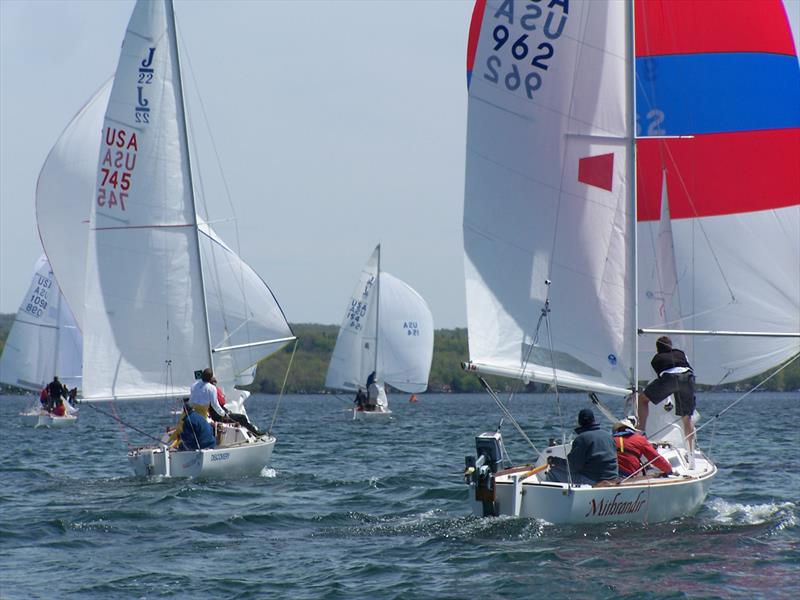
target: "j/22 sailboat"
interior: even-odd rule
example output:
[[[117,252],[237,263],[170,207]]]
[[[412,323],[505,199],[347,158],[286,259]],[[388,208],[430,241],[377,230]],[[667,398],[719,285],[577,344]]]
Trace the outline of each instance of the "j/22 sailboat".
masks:
[[[23,423],[37,427],[62,427],[76,424],[77,411],[63,399],[64,414],[57,414],[47,410],[40,404],[39,394],[55,375],[68,390],[81,386],[82,336],[62,294],[47,258],[43,255],[38,259],[31,284],[14,320],[0,359],[0,381],[37,393],[36,400],[20,415]]]
[[[652,357],[654,336],[667,332],[679,341],[700,334],[689,350],[699,381],[737,380],[779,365],[800,353],[800,280],[797,269],[800,237],[800,71],[784,9],[780,1],[752,2],[587,1],[519,2],[511,0],[477,0],[471,24],[468,53],[469,104],[464,217],[464,242],[470,359],[467,371],[620,396],[629,396],[646,374],[637,364]],[[558,523],[667,520],[691,514],[701,507],[718,468],[699,449],[690,455],[684,439],[666,441],[657,448],[675,473],[665,478],[622,479],[606,485],[579,485],[547,481],[548,457],[566,457],[572,444],[567,439],[539,451],[531,464],[510,466],[499,430],[476,437],[476,455],[467,458],[466,477],[475,514],[523,516]]]
[[[233,388],[239,375],[249,373],[257,362],[295,338],[277,302],[264,282],[197,216],[196,201],[199,186],[190,149],[173,8],[171,0],[137,1],[128,26],[103,121],[86,253],[83,329],[85,342],[83,400],[91,403],[114,400],[186,397],[198,371],[210,366],[230,399],[240,393]],[[216,448],[183,451],[167,438],[154,438],[155,444],[131,449],[128,457],[136,474],[171,476],[233,476],[259,473],[268,462],[276,441],[271,433],[259,435],[227,423],[218,425]]]
[[[354,407],[353,418],[359,420],[385,421],[392,417],[383,385],[387,384],[406,393],[420,393],[427,389],[433,351],[433,320],[431,312],[424,299],[406,283],[381,269],[381,248],[379,244],[362,270],[359,281],[351,296],[336,342],[325,380],[326,387],[354,392],[361,390],[364,395],[363,405]]]

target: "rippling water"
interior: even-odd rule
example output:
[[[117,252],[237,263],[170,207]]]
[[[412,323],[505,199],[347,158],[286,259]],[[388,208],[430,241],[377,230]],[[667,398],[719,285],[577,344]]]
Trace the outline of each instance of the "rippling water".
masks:
[[[330,396],[289,396],[283,399],[275,432],[278,438],[272,464],[260,477],[228,481],[172,480],[148,481],[132,478],[125,458],[126,446],[147,441],[85,405],[75,429],[53,430],[23,428],[16,416],[30,398],[2,397],[3,451],[0,457],[0,598],[422,598],[575,598],[795,598],[800,580],[800,530],[798,523],[800,395],[764,394],[749,396],[715,424],[700,431],[700,445],[712,455],[721,470],[702,509],[695,517],[654,525],[600,525],[587,528],[556,526],[522,519],[480,519],[470,516],[462,473],[464,456],[473,453],[474,435],[497,426],[497,410],[486,395],[421,395],[414,405],[399,393],[390,398],[396,419],[385,425],[350,421],[347,399]],[[511,408],[536,444],[560,433],[552,396],[528,395],[516,397]],[[118,414],[150,433],[161,431],[173,418],[160,403],[117,403]],[[247,408],[258,425],[268,425],[277,397],[254,396]],[[738,398],[733,393],[699,396],[699,408],[708,418]],[[503,429],[512,457],[521,461],[532,455],[508,425]],[[569,423],[587,402],[583,395],[560,396]],[[608,402],[620,413],[620,403]]]

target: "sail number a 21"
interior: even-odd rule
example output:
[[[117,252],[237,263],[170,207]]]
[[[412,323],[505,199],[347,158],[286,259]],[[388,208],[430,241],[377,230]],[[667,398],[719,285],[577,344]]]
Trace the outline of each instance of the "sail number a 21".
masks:
[[[511,91],[524,93],[527,98],[532,99],[536,91],[540,89],[556,50],[553,42],[561,37],[568,19],[568,0],[533,0],[518,4],[513,0],[504,0],[492,14],[491,31],[491,50],[486,59],[483,76],[485,80]]]

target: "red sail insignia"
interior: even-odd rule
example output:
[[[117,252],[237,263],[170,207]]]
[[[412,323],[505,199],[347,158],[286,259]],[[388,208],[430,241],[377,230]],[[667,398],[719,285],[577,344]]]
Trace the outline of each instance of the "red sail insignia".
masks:
[[[579,159],[578,180],[585,184],[604,189],[608,191],[612,191],[613,168],[613,162],[614,154],[607,154],[583,158]]]

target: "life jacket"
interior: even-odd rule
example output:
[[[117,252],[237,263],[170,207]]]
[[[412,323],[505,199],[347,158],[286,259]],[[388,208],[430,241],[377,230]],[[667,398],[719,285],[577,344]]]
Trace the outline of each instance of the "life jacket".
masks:
[[[65,414],[65,408],[62,402],[58,402],[52,411],[54,415],[59,416],[64,416]]]
[[[217,398],[219,403],[221,407],[224,407],[225,405],[226,400],[221,388],[217,386]]]

